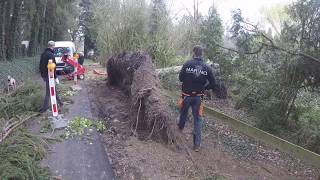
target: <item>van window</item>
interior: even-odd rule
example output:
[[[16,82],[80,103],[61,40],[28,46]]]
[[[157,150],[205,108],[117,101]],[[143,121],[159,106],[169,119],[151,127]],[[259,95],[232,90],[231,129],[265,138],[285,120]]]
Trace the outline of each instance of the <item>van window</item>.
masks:
[[[57,57],[61,57],[65,54],[68,53],[66,54],[72,55],[71,49],[68,47],[55,47],[54,50],[54,56]]]

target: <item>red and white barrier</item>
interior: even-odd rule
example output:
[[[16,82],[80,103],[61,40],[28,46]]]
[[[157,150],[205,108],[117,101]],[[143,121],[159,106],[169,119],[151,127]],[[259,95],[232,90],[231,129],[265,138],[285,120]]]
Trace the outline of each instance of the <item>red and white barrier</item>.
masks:
[[[49,60],[48,67],[47,65],[48,69],[49,84],[50,90],[51,105],[52,109],[53,117],[57,117],[58,115],[58,110],[56,96],[55,82],[54,71],[56,65],[54,64],[52,60]]]
[[[77,79],[78,73],[77,74],[78,68],[77,70],[77,66],[76,64],[74,71],[74,82],[75,86],[77,83]],[[78,61],[79,55],[77,54],[76,54],[73,59],[77,65]]]
[[[77,67],[75,67],[74,76],[74,84],[77,84]]]

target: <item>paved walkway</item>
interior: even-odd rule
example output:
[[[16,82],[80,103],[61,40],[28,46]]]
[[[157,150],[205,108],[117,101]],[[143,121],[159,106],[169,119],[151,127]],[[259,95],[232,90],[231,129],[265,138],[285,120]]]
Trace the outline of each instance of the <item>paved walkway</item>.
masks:
[[[114,179],[113,171],[102,143],[100,135],[96,132],[93,132],[89,139],[84,139],[80,137],[69,139],[59,143],[53,144],[51,151],[47,157],[42,163],[44,166],[48,166],[53,174],[59,177],[64,180],[110,180]],[[75,117],[83,117],[93,119],[91,111],[90,103],[88,97],[88,93],[85,85],[86,81],[82,81],[81,84],[82,90],[78,94],[73,97],[74,103],[68,107],[69,111],[65,117],[67,120],[71,120]],[[59,132],[55,132],[58,134],[63,132]]]

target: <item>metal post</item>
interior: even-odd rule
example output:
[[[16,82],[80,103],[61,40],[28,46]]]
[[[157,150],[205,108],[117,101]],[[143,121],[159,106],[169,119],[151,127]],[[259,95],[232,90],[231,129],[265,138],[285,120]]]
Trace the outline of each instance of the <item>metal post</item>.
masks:
[[[74,82],[75,86],[77,83],[77,75],[78,77],[77,72],[77,66],[75,66],[74,77]],[[77,54],[76,53],[73,59],[77,64],[78,62],[79,55]]]

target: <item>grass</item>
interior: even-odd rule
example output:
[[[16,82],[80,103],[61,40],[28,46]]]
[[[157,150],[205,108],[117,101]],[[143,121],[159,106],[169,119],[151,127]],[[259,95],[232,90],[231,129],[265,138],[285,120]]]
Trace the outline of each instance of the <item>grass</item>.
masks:
[[[9,75],[16,79],[18,83],[25,81],[30,77],[38,72],[38,68],[39,58],[38,56],[34,57],[19,58],[12,61],[0,61],[0,89],[5,89],[7,81],[7,76]]]

